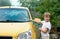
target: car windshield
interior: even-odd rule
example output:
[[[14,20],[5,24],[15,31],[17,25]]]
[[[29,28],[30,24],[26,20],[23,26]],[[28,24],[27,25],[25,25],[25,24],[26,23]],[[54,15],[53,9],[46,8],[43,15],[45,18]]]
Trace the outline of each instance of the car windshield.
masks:
[[[30,17],[29,19],[29,14],[27,10],[25,9],[13,8],[0,8],[0,22],[20,22],[29,21]]]

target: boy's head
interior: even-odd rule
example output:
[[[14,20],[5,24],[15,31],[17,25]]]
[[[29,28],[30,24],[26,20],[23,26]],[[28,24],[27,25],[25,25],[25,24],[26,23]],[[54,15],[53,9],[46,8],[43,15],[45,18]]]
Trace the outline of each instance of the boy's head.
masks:
[[[44,15],[44,20],[48,22],[49,20],[50,22],[50,13],[49,12],[45,12]]]

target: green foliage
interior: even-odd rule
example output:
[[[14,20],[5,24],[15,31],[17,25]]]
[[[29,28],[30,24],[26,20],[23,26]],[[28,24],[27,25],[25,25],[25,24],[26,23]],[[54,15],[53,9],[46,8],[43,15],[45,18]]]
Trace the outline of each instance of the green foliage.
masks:
[[[9,0],[0,0],[0,6],[11,6],[11,4]]]
[[[60,6],[58,0],[41,0],[40,5],[41,6],[36,6],[35,9],[36,12],[40,11],[40,13],[42,13],[41,17],[43,14],[45,12],[50,12],[51,14],[51,22],[52,26],[60,26],[59,22],[60,24],[59,16],[60,18]]]
[[[60,26],[60,20],[59,17],[60,17],[60,1],[59,0],[34,0],[32,1],[32,0],[29,0],[27,1],[27,0],[25,0],[22,5],[22,6],[25,6],[28,7],[30,9],[30,11],[33,11],[33,12],[31,12],[32,13],[33,19],[34,17],[39,17],[40,19],[43,19],[43,14],[44,14],[44,12],[50,12],[51,13],[51,24],[52,24],[52,26]],[[39,15],[37,15],[38,13]],[[36,12],[36,13],[35,13]],[[39,13],[38,12],[39,12]],[[39,13],[40,13],[40,14]]]

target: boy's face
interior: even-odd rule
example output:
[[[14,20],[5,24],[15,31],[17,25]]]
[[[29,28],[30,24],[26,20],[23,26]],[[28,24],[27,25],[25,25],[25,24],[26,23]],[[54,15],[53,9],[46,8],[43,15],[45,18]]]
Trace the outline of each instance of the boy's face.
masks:
[[[44,20],[48,22],[49,20],[50,22],[50,15],[44,15]]]

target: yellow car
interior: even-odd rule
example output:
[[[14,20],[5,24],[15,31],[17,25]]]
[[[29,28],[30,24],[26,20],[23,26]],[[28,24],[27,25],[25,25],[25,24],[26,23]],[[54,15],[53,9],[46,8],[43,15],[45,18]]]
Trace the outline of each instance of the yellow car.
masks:
[[[31,14],[30,13],[28,9],[29,8],[23,7],[17,7],[11,6],[8,6],[4,7],[0,7],[0,39],[36,39],[36,37],[35,28],[33,24],[30,20],[32,20]]]

